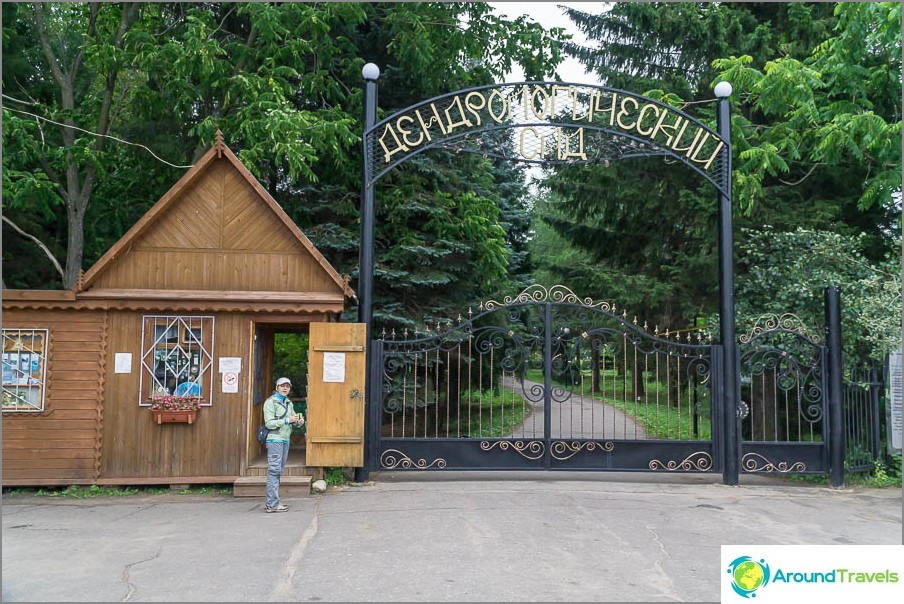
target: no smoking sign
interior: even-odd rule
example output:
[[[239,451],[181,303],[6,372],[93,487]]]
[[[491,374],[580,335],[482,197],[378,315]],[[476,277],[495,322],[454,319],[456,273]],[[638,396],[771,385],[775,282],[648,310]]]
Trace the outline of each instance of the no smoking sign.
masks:
[[[238,393],[238,373],[231,371],[222,372],[222,393]]]

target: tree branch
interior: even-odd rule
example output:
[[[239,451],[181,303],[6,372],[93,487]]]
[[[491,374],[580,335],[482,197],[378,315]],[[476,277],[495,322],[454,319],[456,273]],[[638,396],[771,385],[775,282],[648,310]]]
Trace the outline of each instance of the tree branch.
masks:
[[[6,216],[2,216],[3,221],[10,225],[13,229],[23,236],[31,240],[43,250],[48,257],[59,274],[64,278],[64,272],[60,264],[47,247],[38,239],[34,236],[27,233],[23,230]]]
[[[805,175],[798,180],[794,182],[789,182],[778,178],[779,182],[780,182],[789,186],[795,186],[800,184],[810,176],[818,166],[825,165],[821,162],[816,162]]]

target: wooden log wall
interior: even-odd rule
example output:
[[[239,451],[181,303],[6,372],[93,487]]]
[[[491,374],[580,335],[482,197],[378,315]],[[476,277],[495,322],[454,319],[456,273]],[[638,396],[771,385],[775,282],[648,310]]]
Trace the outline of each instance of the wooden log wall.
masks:
[[[104,311],[44,310],[40,311],[9,310],[3,312],[3,328],[48,329],[44,412],[3,412],[2,417],[2,456],[3,484],[53,485],[88,484],[95,481],[101,470],[101,440],[104,427],[103,396],[107,360],[106,349],[109,332]]]

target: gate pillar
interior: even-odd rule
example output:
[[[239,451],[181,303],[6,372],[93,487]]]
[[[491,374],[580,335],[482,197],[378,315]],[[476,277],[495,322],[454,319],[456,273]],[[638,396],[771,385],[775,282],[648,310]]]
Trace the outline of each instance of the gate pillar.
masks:
[[[840,294],[837,287],[826,287],[824,293],[826,320],[826,342],[828,346],[829,357],[828,406],[828,420],[829,436],[828,440],[830,463],[830,482],[833,487],[844,487],[844,459],[845,459],[842,412],[842,363],[841,359],[842,351],[840,309]]]
[[[738,485],[740,451],[738,401],[740,397],[740,386],[738,376],[738,355],[735,330],[735,319],[733,273],[733,216],[731,190],[731,147],[720,160],[719,224],[720,331],[723,350],[723,456],[723,484]],[[720,98],[717,119],[719,136],[726,141],[730,141],[730,106],[729,97],[733,89],[728,82],[720,82],[715,88],[715,94]]]

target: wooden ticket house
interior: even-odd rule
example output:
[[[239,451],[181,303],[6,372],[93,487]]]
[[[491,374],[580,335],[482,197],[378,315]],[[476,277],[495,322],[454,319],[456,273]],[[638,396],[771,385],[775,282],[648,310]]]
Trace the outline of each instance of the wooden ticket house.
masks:
[[[217,135],[217,143],[87,272],[74,289],[64,291],[2,290],[3,361],[2,485],[235,483],[235,494],[262,495],[266,472],[266,451],[256,440],[256,427],[263,421],[261,401],[273,392],[273,341],[276,333],[309,333],[308,430],[305,443],[294,443],[283,483],[304,485],[325,466],[363,466],[363,405],[347,395],[364,391],[364,325],[337,323],[353,290]],[[330,363],[341,362],[341,379],[323,378],[323,355],[331,352]],[[199,407],[192,413],[165,413],[152,410],[154,403]]]

